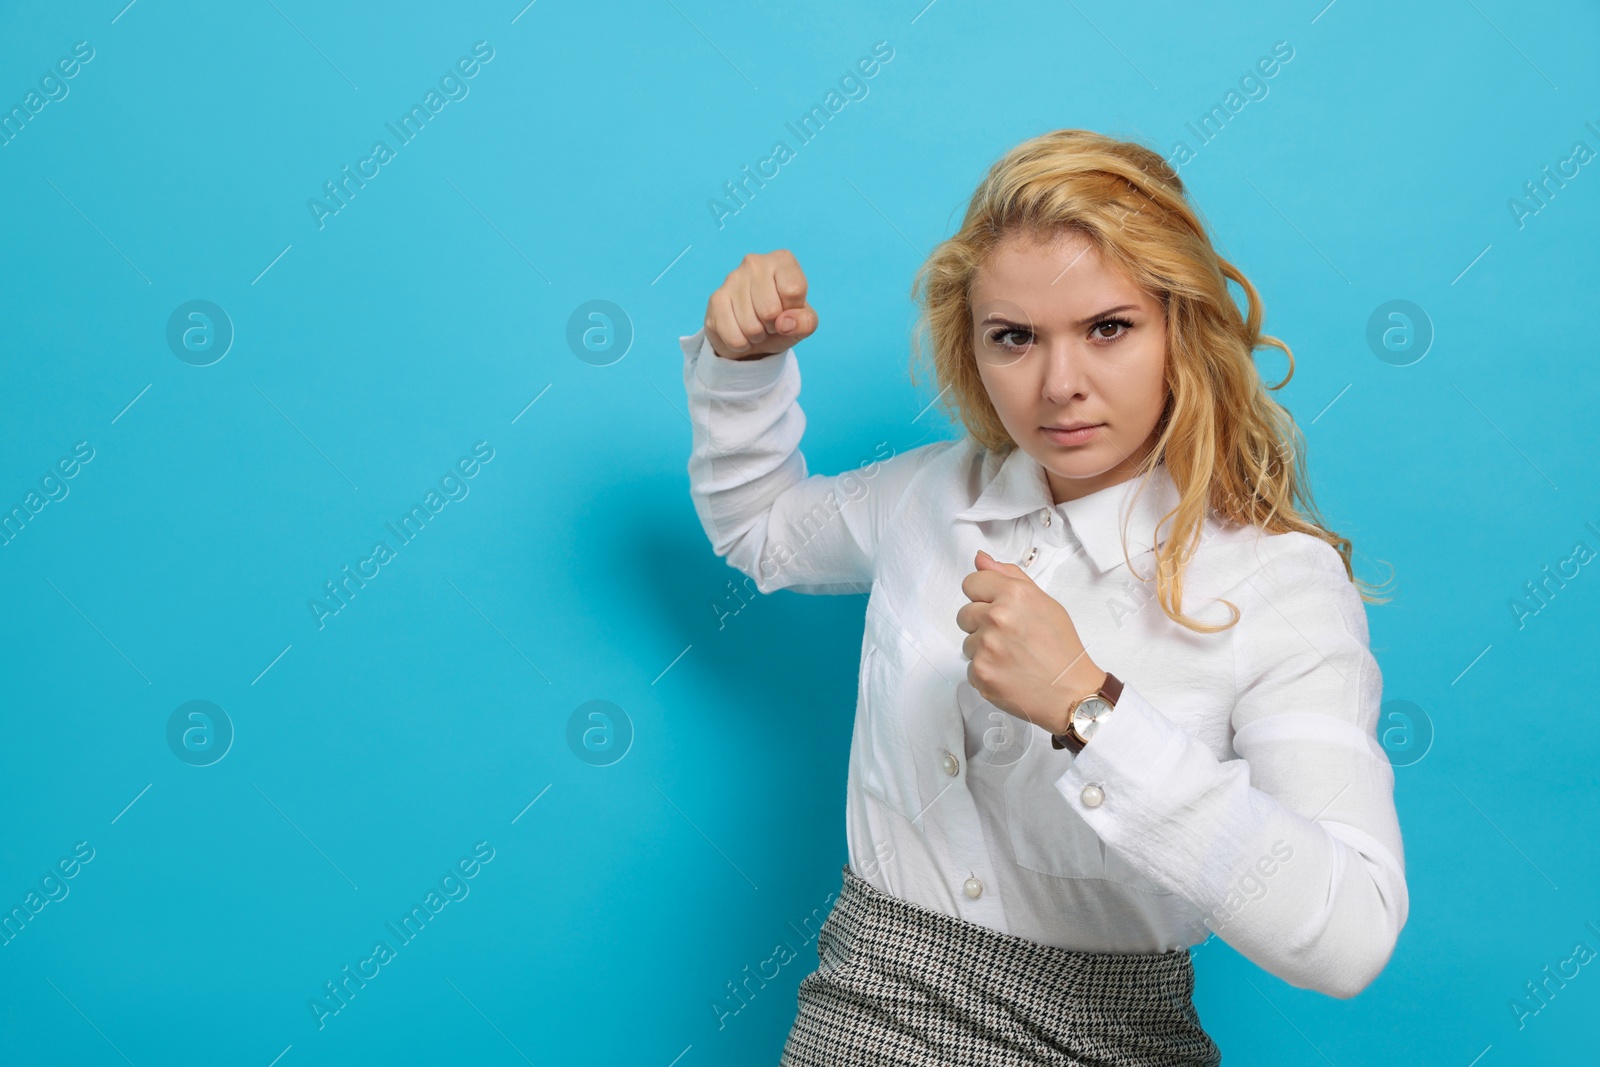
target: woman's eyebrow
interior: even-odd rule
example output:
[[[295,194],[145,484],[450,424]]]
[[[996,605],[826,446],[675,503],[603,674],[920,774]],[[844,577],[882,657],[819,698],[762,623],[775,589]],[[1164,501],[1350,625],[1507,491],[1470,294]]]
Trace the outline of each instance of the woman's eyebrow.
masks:
[[[1124,304],[1102,310],[1077,321],[1075,325],[1080,328],[1090,325],[1118,312],[1140,310],[1139,305],[1135,304]],[[1035,325],[1018,323],[994,312],[981,321],[982,324],[1001,324],[1027,330],[1036,330]]]
[[[1078,321],[1075,325],[1082,327],[1090,325],[1106,317],[1119,312],[1140,310],[1137,304],[1123,304],[1100,311]]]

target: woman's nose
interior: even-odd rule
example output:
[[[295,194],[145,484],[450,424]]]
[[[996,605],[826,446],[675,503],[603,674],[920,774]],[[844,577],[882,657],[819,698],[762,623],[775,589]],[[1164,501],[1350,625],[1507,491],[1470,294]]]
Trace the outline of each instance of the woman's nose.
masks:
[[[1059,403],[1081,395],[1084,390],[1086,366],[1081,354],[1069,342],[1058,342],[1048,349],[1044,373],[1043,392],[1046,399]]]

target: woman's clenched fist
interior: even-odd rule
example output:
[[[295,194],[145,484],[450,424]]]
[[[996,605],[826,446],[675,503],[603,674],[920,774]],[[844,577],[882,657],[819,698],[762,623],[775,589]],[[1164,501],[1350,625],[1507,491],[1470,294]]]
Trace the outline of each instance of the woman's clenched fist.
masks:
[[[718,357],[736,360],[753,359],[781,352],[810,336],[817,327],[817,314],[807,302],[807,281],[794,255],[782,249],[771,252],[747,254],[709,299],[705,319],[706,336]]]

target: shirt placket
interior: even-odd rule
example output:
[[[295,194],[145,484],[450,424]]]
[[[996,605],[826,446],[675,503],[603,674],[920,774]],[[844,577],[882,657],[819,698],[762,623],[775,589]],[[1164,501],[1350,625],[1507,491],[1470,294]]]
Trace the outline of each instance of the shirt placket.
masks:
[[[1006,928],[997,872],[973,791],[974,787],[998,798],[1014,763],[986,767],[966,758],[968,721],[952,691],[950,720],[945,727],[932,772],[921,774],[925,791],[931,783],[929,810],[938,805],[941,815],[937,822],[945,832],[949,858],[946,873],[962,918],[1002,929]],[[1044,507],[1018,518],[1012,541],[1021,551],[1014,561],[1042,587],[1062,561],[1083,550],[1056,507]],[[972,785],[967,784],[973,775],[979,776]]]

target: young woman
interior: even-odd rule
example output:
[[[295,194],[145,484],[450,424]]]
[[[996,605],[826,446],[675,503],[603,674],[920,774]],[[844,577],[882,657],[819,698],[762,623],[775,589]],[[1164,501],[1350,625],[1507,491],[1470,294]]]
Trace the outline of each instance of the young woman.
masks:
[[[795,344],[818,328],[802,271],[788,251],[747,256],[709,300],[703,329],[680,340],[695,437],[689,465],[693,503],[716,552],[767,591],[869,592],[847,792],[848,859],[841,893],[818,937],[819,968],[803,980],[782,1064],[1219,1064],[1221,1058],[1194,1010],[1191,947],[1213,933],[1283,981],[1345,999],[1363,990],[1387,964],[1409,909],[1391,766],[1375,735],[1382,685],[1346,540],[1315,521],[1293,418],[1268,395],[1251,357],[1257,347],[1289,348],[1261,331],[1262,305],[1250,281],[1215,251],[1176,173],[1152,150],[1087,131],[1062,129],[1022,143],[997,161],[974,194],[959,232],[936,248],[914,284],[941,401],[967,432],[835,476],[807,475]],[[1226,286],[1231,278],[1248,300],[1243,316]]]

